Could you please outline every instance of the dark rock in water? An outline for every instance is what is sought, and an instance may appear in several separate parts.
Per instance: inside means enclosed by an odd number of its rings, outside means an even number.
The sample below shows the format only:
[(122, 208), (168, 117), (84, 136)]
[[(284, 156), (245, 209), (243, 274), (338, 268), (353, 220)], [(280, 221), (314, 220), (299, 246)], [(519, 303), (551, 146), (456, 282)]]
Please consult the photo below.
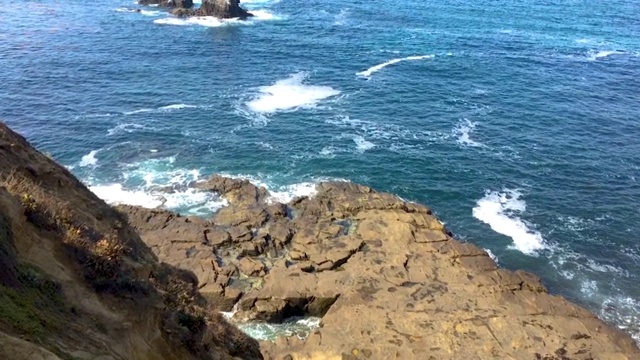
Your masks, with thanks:
[(139, 0), (138, 3), (142, 5), (158, 5), (162, 7), (179, 8), (189, 9), (193, 7), (193, 0)]
[(239, 6), (240, 0), (203, 0), (201, 7), (196, 11), (196, 15), (203, 16), (214, 16), (220, 18), (241, 18), (241, 19), (254, 16)]

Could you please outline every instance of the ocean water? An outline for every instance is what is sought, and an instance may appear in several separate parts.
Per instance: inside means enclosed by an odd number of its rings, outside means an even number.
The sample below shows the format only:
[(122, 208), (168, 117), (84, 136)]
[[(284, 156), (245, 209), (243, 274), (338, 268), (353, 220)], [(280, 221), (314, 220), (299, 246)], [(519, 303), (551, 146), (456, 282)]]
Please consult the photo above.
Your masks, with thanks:
[[(314, 183), (326, 179), (347, 179), (429, 205), (459, 238), (489, 250), (502, 267), (532, 271), (543, 278), (550, 290), (584, 306), (640, 339), (640, 32), (640, 3), (631, 1), (426, 1), (246, 0), (242, 4), (258, 16), (248, 21), (203, 18), (175, 19), (158, 7), (140, 7), (129, 0), (81, 1), (27, 0), (0, 7), (0, 117), (68, 168), (108, 202), (166, 207), (188, 213), (206, 215), (225, 205), (225, 200), (190, 190), (186, 184), (215, 173), (247, 178), (269, 187), (279, 201), (314, 192)], [(167, 186), (174, 186), (171, 195), (160, 192)]]

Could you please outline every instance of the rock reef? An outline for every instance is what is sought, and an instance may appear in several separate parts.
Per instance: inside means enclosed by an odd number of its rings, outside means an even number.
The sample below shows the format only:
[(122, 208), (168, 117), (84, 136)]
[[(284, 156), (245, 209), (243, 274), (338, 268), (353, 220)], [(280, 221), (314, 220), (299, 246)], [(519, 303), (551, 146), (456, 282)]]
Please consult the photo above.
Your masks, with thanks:
[[(212, 191), (226, 198), (230, 204), (209, 218), (189, 217), (165, 210), (128, 206), (108, 207), (66, 170), (32, 148), (23, 138), (0, 124), (0, 297), (0, 358), (28, 358), (27, 354), (37, 354), (42, 358), (167, 359), (487, 359), (640, 359), (640, 351), (630, 336), (602, 322), (595, 315), (561, 297), (549, 294), (538, 278), (529, 273), (498, 268), (485, 251), (473, 245), (457, 241), (428, 208), (364, 186), (345, 182), (318, 183), (315, 196), (298, 198), (285, 205), (273, 200), (268, 191), (247, 181), (217, 176), (196, 185), (202, 191)], [(232, 322), (260, 321), (278, 323), (297, 316), (319, 316), (323, 325), (303, 340), (295, 336), (257, 343), (226, 322), (217, 311), (234, 311)], [(42, 305), (35, 309), (15, 294), (31, 297)], [(6, 316), (11, 310), (21, 316)]]
[(203, 0), (201, 6), (195, 10), (193, 0), (139, 0), (139, 4), (144, 5), (157, 5), (162, 7), (171, 8), (171, 13), (176, 16), (182, 17), (197, 16), (212, 16), (223, 19), (230, 18), (237, 18), (244, 19), (253, 16), (252, 14), (240, 7), (240, 0)]

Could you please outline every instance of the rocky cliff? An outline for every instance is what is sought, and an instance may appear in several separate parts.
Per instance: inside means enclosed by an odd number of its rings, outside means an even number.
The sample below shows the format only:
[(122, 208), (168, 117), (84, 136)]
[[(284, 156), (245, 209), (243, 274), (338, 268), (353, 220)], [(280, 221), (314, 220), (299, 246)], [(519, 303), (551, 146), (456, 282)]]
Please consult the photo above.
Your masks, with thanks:
[[(334, 182), (319, 184), (315, 195), (283, 204), (274, 201), (266, 190), (243, 180), (213, 176), (209, 181), (197, 184), (201, 191), (213, 191), (225, 197), (230, 204), (209, 219), (187, 217), (165, 210), (123, 206), (114, 209), (106, 205), (61, 167), (30, 147), (29, 143), (2, 125), (0, 129), (0, 290), (0, 358), (227, 359), (421, 359), (640, 359), (640, 351), (629, 336), (607, 325), (586, 310), (548, 292), (537, 277), (529, 273), (499, 269), (481, 248), (455, 240), (427, 207), (351, 183)], [(298, 316), (322, 317), (322, 327), (303, 340), (295, 336), (257, 344), (224, 321), (216, 311), (234, 309), (233, 322), (260, 321), (276, 323)]]
[(13, 359), (261, 359), (257, 343), (226, 322), (197, 291), (196, 279), (192, 273), (161, 263), (130, 226), (126, 217), (100, 200), (65, 169), (34, 149), (21, 137), (0, 122), (0, 359)]

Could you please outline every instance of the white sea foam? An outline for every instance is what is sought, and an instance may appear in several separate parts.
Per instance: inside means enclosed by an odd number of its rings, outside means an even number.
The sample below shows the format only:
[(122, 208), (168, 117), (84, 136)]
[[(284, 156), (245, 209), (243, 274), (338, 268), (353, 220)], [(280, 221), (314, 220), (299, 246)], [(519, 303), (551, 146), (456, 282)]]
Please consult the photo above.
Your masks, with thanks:
[(226, 19), (221, 19), (211, 16), (205, 16), (182, 18), (171, 17), (158, 19), (154, 20), (154, 23), (161, 25), (193, 26), (214, 27), (233, 26), (254, 25), (260, 21), (281, 20), (285, 17), (273, 13), (267, 10), (256, 9), (250, 11), (254, 16), (244, 20), (238, 18)]
[(81, 167), (94, 166), (98, 161), (98, 160), (95, 156), (99, 150), (93, 150), (88, 154), (83, 156), (81, 160), (78, 165)]
[(621, 51), (611, 50), (604, 50), (602, 51), (593, 51), (588, 54), (588, 60), (593, 61), (594, 61), (606, 58), (612, 55), (616, 55), (623, 54), (625, 53)]
[(335, 16), (333, 25), (340, 26), (344, 25), (347, 23), (347, 19), (348, 11), (344, 9), (341, 9), (339, 13), (336, 15)]
[(482, 146), (482, 144), (471, 139), (470, 135), (475, 129), (477, 122), (473, 122), (467, 119), (462, 120), (453, 130), (453, 135), (457, 138), (457, 142), (462, 145), (474, 147)]
[(143, 15), (148, 16), (157, 16), (161, 14), (161, 12), (159, 11), (154, 11), (142, 10), (139, 12)]
[(473, 209), (473, 216), (477, 219), (489, 225), (494, 231), (507, 236), (513, 240), (513, 247), (525, 254), (530, 255), (535, 255), (537, 251), (547, 247), (542, 236), (538, 231), (532, 230), (527, 222), (521, 219), (518, 215), (524, 213), (526, 209), (526, 202), (521, 199), (522, 194), (517, 190), (504, 189), (502, 192), (492, 191), (487, 191), (484, 197), (477, 201), (476, 205)]
[(132, 110), (134, 111), (123, 112), (124, 115), (130, 115), (139, 113), (150, 112), (154, 111), (154, 109), (146, 108), (141, 108), (143, 109)]
[(89, 187), (90, 190), (99, 197), (108, 203), (114, 205), (121, 204), (125, 204), (150, 208), (160, 207), (163, 203), (161, 197), (150, 194), (143, 191), (125, 190), (121, 184), (110, 184), (108, 185), (98, 185)]
[(484, 248), (484, 249), (490, 258), (497, 264), (499, 263), (499, 259), (498, 258), (490, 249), (486, 248)]
[(226, 200), (210, 192), (200, 191), (189, 186), (193, 181), (201, 180), (200, 171), (193, 169), (182, 169), (174, 167), (175, 157), (169, 157), (160, 159), (152, 159), (128, 165), (122, 176), (122, 183), (90, 184), (89, 188), (99, 197), (111, 204), (126, 204), (152, 208), (160, 207), (196, 215), (204, 215), (209, 214), (228, 204)]
[(107, 135), (110, 136), (118, 134), (125, 132), (127, 133), (131, 133), (139, 129), (143, 129), (144, 127), (143, 125), (132, 123), (121, 123), (123, 124), (119, 124), (113, 128), (112, 128), (107, 131)]
[(280, 111), (293, 110), (300, 108), (305, 108), (314, 107), (321, 101), (327, 98), (340, 94), (340, 91), (327, 86), (308, 85), (303, 83), (308, 77), (306, 73), (299, 73), (291, 75), (289, 78), (277, 81), (272, 85), (259, 88), (260, 95), (256, 98), (246, 103), (247, 107), (253, 112), (266, 114), (273, 113)]
[(285, 186), (274, 189), (269, 190), (270, 194), (270, 201), (272, 202), (287, 203), (298, 197), (313, 197), (317, 192), (316, 183), (308, 182), (302, 182), (304, 183), (299, 183)]
[(165, 106), (160, 107), (159, 110), (163, 110), (167, 111), (184, 109), (189, 108), (196, 108), (199, 106), (186, 104), (179, 103), (181, 104), (173, 104)]
[(426, 59), (430, 59), (434, 57), (434, 55), (423, 55), (419, 56), (411, 56), (403, 58), (399, 58), (393, 59), (381, 64), (376, 65), (364, 71), (356, 73), (356, 75), (364, 77), (370, 77), (373, 73), (377, 72), (386, 67), (400, 62), (407, 61), (413, 61)]
[(363, 136), (358, 135), (354, 136), (353, 140), (356, 145), (358, 153), (362, 153), (375, 147), (376, 146), (375, 144), (371, 142), (366, 140)]

